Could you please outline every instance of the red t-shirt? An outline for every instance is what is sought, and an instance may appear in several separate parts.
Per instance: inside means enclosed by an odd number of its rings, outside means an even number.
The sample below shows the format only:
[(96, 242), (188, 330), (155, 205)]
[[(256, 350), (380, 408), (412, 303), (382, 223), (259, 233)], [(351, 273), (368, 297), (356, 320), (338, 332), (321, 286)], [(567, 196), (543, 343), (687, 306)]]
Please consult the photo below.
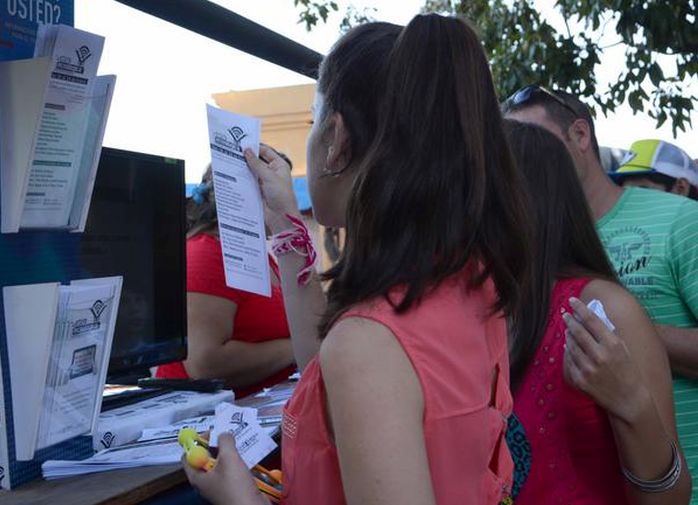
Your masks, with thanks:
[[(272, 285), (272, 296), (269, 298), (231, 288), (226, 285), (221, 245), (219, 239), (206, 234), (199, 234), (187, 240), (187, 291), (215, 296), (231, 300), (237, 307), (231, 339), (253, 343), (261, 342), (283, 338), (289, 338), (290, 334), (286, 317), (281, 290), (278, 285)], [(283, 381), (295, 370), (293, 366), (277, 372), (259, 383), (249, 387), (234, 389), (236, 398), (240, 398)], [(172, 378), (189, 378), (182, 362), (175, 362), (159, 366), (155, 377)], [(278, 268), (272, 258), (269, 258), (270, 266), (278, 276)]]

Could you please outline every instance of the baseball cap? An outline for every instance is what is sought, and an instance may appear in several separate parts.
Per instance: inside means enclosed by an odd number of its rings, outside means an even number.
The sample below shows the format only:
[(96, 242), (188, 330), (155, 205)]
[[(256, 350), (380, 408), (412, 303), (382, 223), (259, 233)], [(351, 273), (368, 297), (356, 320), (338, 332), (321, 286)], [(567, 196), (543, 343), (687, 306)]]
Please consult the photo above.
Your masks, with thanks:
[(639, 175), (646, 175), (657, 173), (676, 178), (686, 178), (691, 185), (698, 186), (698, 164), (693, 160), (680, 148), (666, 141), (647, 139), (634, 142), (616, 170), (608, 174), (613, 178), (618, 179), (624, 176)]

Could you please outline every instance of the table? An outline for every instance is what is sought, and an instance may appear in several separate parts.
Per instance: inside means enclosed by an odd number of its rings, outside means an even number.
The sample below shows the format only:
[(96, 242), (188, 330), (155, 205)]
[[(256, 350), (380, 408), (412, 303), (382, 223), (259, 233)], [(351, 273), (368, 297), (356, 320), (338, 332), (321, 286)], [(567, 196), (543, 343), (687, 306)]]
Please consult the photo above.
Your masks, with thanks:
[[(136, 468), (97, 473), (50, 481), (37, 480), (10, 492), (0, 491), (0, 505), (135, 505), (188, 482), (180, 464)], [(286, 381), (267, 390), (264, 395), (249, 397), (235, 402), (239, 405), (258, 408), (262, 424), (280, 424), (281, 405), (290, 397), (296, 384), (296, 381)], [(261, 463), (272, 468), (278, 466), (278, 449)], [(274, 437), (279, 443), (280, 433)]]
[(135, 505), (160, 493), (171, 489), (188, 481), (180, 464), (127, 469), (98, 473), (51, 481), (38, 480), (10, 492), (0, 492), (0, 505)]

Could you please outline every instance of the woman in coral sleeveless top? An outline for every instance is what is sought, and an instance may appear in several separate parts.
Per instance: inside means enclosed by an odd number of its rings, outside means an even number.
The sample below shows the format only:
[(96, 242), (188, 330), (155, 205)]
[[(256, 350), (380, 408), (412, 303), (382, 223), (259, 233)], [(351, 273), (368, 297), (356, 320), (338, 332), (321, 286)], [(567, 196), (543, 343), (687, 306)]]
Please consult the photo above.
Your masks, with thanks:
[[(511, 161), (487, 62), (474, 31), (458, 19), (430, 15), (417, 17), (404, 29), (383, 23), (370, 23), (354, 29), (341, 39), (322, 63), (314, 106), (314, 123), (308, 142), (308, 178), (315, 216), (322, 225), (346, 227), (346, 243), (338, 263), (324, 276), (329, 282), (327, 304), (319, 323), (322, 339), (316, 357), (293, 319), (301, 300), (308, 300), (310, 286), (292, 289), (309, 246), (300, 234), (291, 253), (280, 256), (280, 268), (294, 347), (299, 364), (310, 361), (284, 414), (282, 453), (286, 505), (365, 505), (391, 503), (406, 505), (495, 505), (508, 496), (513, 465), (503, 439), (510, 403), (505, 316), (513, 313), (518, 302), (518, 283), (528, 264), (527, 224), (522, 183)], [(222, 438), (217, 468), (207, 473), (187, 469), (190, 480), (214, 504), (263, 504), (229, 438)], [(266, 218), (274, 232), (286, 231), (294, 220), (287, 186), (278, 183), (283, 170), (274, 154), (261, 150), (262, 161), (248, 154), (248, 162), (259, 179), (271, 215)]]
[[(537, 126), (506, 121), (513, 154), (528, 184), (536, 220), (536, 257), (528, 306), (517, 316), (516, 337), (511, 355), (516, 414), (526, 431), (531, 447), (532, 467), (516, 501), (517, 505), (620, 505), (688, 504), (691, 483), (678, 446), (674, 416), (670, 372), (666, 353), (652, 325), (638, 302), (618, 284), (599, 240), (567, 148), (555, 135)], [(601, 301), (616, 331), (611, 331), (584, 305), (593, 300)]]

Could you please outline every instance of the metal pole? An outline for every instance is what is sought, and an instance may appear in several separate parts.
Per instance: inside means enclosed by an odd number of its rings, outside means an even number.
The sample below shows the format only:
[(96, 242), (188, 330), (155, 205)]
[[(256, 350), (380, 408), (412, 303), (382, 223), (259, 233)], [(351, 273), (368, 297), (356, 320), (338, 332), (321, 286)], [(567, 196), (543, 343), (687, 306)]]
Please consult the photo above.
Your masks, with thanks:
[(121, 3), (237, 49), (306, 76), (316, 79), (319, 65), (323, 56), (312, 50), (267, 28), (222, 7), (208, 0), (115, 0)]

